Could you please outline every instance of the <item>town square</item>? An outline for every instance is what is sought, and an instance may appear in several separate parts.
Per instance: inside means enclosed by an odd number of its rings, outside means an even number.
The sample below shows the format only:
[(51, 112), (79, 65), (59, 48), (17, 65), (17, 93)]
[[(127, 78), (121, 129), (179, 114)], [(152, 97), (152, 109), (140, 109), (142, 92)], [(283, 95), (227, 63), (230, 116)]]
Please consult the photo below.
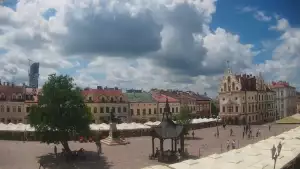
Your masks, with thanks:
[(300, 169), (300, 27), (299, 13), (300, 1), (291, 0), (143, 0), (0, 0), (0, 94), (0, 169)]

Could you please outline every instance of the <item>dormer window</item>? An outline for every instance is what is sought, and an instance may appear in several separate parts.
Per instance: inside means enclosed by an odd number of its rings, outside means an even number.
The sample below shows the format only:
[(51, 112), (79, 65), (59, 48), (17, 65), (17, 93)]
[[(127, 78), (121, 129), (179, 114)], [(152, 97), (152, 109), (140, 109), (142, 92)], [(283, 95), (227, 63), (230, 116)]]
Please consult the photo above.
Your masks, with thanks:
[(114, 100), (112, 96), (110, 99), (110, 102), (114, 102)]
[(121, 96), (119, 100), (121, 101), (119, 102), (123, 102), (123, 100)]
[(102, 96), (101, 102), (105, 103), (103, 102), (105, 102), (105, 98), (103, 97)]
[(92, 97), (88, 97), (88, 100), (91, 101), (92, 101)]

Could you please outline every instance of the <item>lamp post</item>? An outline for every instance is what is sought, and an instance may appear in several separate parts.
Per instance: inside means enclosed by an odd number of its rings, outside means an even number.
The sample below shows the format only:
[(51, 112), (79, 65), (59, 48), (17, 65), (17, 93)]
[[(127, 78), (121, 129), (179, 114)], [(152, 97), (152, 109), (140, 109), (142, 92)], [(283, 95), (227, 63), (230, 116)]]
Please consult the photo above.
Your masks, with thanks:
[(275, 145), (274, 144), (271, 150), (272, 160), (274, 160), (274, 169), (275, 169), (276, 165), (277, 158), (279, 157), (282, 147), (282, 145), (280, 141), (279, 144), (278, 144), (276, 149)]
[(218, 124), (219, 116), (217, 116), (216, 124), (217, 126), (217, 132), (216, 135), (218, 139), (219, 137), (219, 131)]

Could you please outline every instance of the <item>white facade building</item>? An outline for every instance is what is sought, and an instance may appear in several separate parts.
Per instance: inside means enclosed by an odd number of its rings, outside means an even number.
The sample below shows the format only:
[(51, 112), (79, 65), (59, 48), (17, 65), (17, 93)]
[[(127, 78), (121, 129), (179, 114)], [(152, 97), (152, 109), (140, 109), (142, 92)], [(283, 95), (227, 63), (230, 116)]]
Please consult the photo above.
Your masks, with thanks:
[(297, 106), (296, 99), (297, 101), (296, 92), (296, 88), (289, 85), (289, 83), (282, 81), (278, 81), (280, 82), (272, 82), (271, 89), (276, 92), (275, 106), (277, 111), (277, 118), (281, 119), (282, 118), (289, 116), (290, 116), (296, 113)]

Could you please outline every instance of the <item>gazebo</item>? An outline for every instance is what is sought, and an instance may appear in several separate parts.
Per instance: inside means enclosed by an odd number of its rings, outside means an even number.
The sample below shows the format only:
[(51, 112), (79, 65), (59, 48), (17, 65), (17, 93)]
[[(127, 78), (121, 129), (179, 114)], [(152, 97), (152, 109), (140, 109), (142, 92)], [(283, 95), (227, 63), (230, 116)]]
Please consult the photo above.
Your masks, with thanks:
[[(166, 161), (162, 159), (166, 159), (164, 157), (172, 155), (177, 154), (179, 153), (181, 156), (184, 151), (184, 126), (182, 125), (177, 124), (172, 121), (171, 116), (170, 107), (167, 98), (165, 107), (162, 120), (160, 124), (152, 129), (151, 133), (152, 139), (152, 157), (157, 157), (159, 161)], [(164, 150), (164, 141), (168, 139), (172, 140), (171, 141), (171, 150), (165, 151)], [(155, 153), (155, 141), (154, 143), (155, 138), (158, 138), (160, 142), (160, 149), (159, 154), (158, 156), (156, 151)], [(180, 152), (178, 152), (177, 145), (178, 140), (179, 142), (180, 140)]]

